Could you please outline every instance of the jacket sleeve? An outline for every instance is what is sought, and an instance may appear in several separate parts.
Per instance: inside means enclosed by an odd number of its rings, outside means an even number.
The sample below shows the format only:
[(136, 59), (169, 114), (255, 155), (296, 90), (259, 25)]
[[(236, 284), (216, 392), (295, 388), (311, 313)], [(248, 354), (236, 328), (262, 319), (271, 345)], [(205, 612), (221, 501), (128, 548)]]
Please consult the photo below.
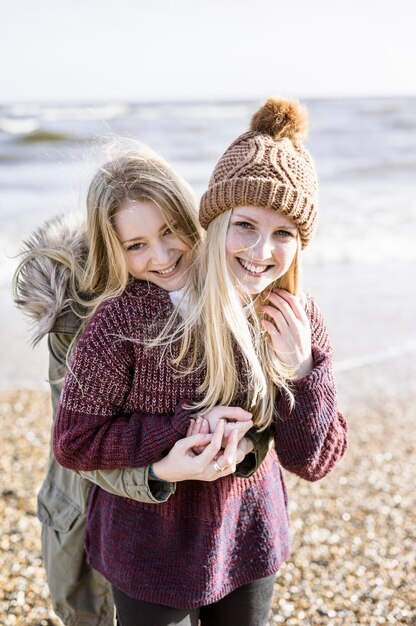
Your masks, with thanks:
[(245, 435), (253, 444), (253, 451), (246, 456), (236, 467), (235, 475), (242, 478), (249, 478), (255, 473), (265, 458), (269, 450), (273, 445), (274, 439), (272, 430), (269, 428), (259, 432), (256, 428), (252, 427)]
[(132, 468), (108, 470), (93, 470), (84, 472), (80, 470), (79, 474), (108, 492), (113, 494), (141, 502), (152, 503), (156, 503), (166, 502), (176, 489), (176, 483), (172, 483), (163, 481), (148, 480), (149, 466), (139, 468)]
[(314, 300), (310, 298), (308, 302), (308, 314), (311, 326), (312, 342), (313, 370), (302, 379), (292, 383), (295, 404), (292, 410), (286, 393), (282, 393), (278, 396), (274, 426), (276, 451), (282, 466), (286, 469), (309, 481), (315, 481), (327, 475), (346, 451), (347, 443), (347, 426), (345, 418), (337, 411), (337, 394), (332, 367), (332, 351), (326, 326), (321, 313)]
[(61, 465), (77, 471), (139, 467), (147, 465), (160, 459), (186, 434), (191, 414), (180, 405), (173, 414), (165, 415), (150, 414), (138, 412), (126, 413), (124, 409), (127, 397), (131, 390), (135, 365), (134, 343), (121, 336), (120, 328), (124, 328), (126, 333), (130, 332), (128, 322), (123, 316), (121, 306), (98, 311), (79, 340), (72, 356), (66, 376), (54, 426), (53, 447), (55, 457)]
[[(148, 481), (148, 466), (135, 468), (110, 470), (98, 470), (87, 472), (79, 472), (82, 476), (103, 489), (115, 495), (126, 497), (140, 502), (155, 503), (165, 502), (176, 489), (176, 484), (162, 481)], [(49, 361), (49, 380), (51, 392), (53, 415), (55, 416), (59, 402), (66, 366), (66, 357), (76, 329), (64, 327), (60, 324), (48, 337)]]

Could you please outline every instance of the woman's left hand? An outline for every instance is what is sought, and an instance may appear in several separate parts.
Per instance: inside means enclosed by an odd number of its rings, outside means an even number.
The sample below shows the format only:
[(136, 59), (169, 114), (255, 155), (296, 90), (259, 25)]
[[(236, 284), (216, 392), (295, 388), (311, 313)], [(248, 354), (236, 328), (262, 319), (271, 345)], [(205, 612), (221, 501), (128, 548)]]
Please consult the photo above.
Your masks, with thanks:
[[(238, 433), (235, 429), (231, 432), (225, 449), (221, 448), (225, 427), (225, 420), (219, 419), (214, 434), (199, 434), (189, 436), (177, 441), (166, 457), (152, 464), (154, 472), (162, 480), (172, 482), (187, 480), (214, 481), (235, 472), (237, 463), (241, 461), (245, 454), (250, 449), (245, 445), (239, 448)], [(193, 448), (204, 448), (200, 454), (194, 454)]]
[(307, 375), (313, 368), (313, 361), (311, 349), (311, 332), (309, 320), (299, 298), (282, 289), (275, 289), (268, 294), (266, 300), (268, 304), (263, 304), (260, 308), (270, 319), (261, 320), (261, 325), (268, 333), (273, 347), (279, 360), (286, 366), (294, 370), (294, 379), (300, 379)]

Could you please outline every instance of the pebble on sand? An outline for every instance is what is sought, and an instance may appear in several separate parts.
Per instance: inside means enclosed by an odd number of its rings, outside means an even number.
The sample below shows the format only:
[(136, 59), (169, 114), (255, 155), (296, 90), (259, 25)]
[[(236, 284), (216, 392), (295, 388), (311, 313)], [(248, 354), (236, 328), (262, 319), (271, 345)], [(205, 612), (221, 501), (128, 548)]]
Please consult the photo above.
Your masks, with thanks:
[[(348, 453), (331, 475), (319, 482), (311, 484), (286, 473), (289, 494), (292, 535), (292, 556), (282, 567), (277, 579), (270, 624), (342, 626), (355, 625), (403, 624), (416, 625), (416, 572), (414, 487), (416, 464), (416, 398), (401, 401), (375, 400), (349, 415), (350, 441)], [(0, 511), (3, 522), (0, 540), (0, 623), (6, 626), (54, 626), (60, 624), (51, 607), (40, 553), (40, 525), (36, 517), (36, 494), (46, 469), (50, 432), (50, 407), (48, 394), (39, 390), (0, 391), (1, 491)]]

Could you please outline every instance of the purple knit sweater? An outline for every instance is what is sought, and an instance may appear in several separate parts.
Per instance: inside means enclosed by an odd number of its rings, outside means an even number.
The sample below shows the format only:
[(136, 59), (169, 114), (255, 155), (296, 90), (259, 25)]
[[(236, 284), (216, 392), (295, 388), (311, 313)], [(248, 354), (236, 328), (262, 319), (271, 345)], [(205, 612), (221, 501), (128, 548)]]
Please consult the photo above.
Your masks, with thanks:
[[(134, 598), (180, 608), (192, 608), (215, 602), (237, 587), (275, 572), (289, 554), (289, 535), (286, 493), (281, 466), (308, 480), (318, 480), (330, 471), (346, 450), (346, 422), (337, 410), (335, 389), (331, 367), (331, 351), (325, 326), (317, 306), (311, 298), (309, 312), (312, 331), (314, 369), (308, 376), (294, 384), (296, 405), (292, 413), (283, 394), (278, 401), (274, 428), (276, 450), (271, 450), (257, 472), (251, 478), (223, 477), (214, 482), (186, 481), (178, 483), (176, 493), (166, 502), (156, 506), (114, 496), (93, 485), (90, 501), (85, 545), (90, 564), (119, 589)], [(182, 378), (175, 377), (167, 358), (160, 360), (160, 350), (146, 350), (141, 343), (127, 340), (152, 335), (164, 324), (173, 309), (169, 294), (156, 286), (134, 280), (120, 297), (106, 302), (95, 315), (78, 343), (67, 375), (54, 429), (54, 452), (59, 463), (74, 470), (104, 469), (142, 466), (160, 459), (186, 432), (191, 415), (182, 406), (197, 397), (196, 390), (201, 381), (197, 374)]]

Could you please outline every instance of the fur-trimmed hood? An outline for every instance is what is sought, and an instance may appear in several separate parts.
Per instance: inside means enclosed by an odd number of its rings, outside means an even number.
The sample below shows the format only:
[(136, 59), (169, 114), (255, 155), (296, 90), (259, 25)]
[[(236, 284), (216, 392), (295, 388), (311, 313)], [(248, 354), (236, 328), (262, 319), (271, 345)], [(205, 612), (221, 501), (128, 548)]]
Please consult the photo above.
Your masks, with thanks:
[(16, 305), (26, 314), (32, 318), (34, 330), (32, 340), (34, 346), (55, 327), (58, 321), (69, 315), (76, 319), (80, 309), (74, 300), (76, 286), (72, 269), (76, 263), (80, 266), (84, 265), (87, 254), (86, 229), (84, 220), (78, 214), (68, 213), (51, 219), (34, 231), (28, 240), (23, 243), (23, 248), (20, 254), (21, 260), (15, 274), (13, 284), (13, 294)]

